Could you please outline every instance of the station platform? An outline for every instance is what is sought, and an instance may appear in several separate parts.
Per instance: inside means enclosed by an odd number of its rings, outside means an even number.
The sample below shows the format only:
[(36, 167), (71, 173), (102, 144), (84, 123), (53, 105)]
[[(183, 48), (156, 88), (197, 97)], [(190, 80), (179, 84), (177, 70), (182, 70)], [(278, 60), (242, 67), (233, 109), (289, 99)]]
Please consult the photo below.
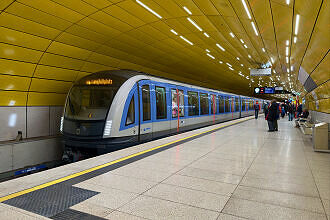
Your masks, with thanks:
[(286, 118), (279, 120), (279, 132), (267, 132), (267, 122), (262, 118), (246, 117), (153, 141), (107, 154), (48, 170), (42, 172), (0, 183), (0, 219), (172, 219), (222, 219), (226, 220), (243, 219), (287, 219), (325, 220), (330, 218), (330, 154), (313, 152), (311, 139), (306, 137)]

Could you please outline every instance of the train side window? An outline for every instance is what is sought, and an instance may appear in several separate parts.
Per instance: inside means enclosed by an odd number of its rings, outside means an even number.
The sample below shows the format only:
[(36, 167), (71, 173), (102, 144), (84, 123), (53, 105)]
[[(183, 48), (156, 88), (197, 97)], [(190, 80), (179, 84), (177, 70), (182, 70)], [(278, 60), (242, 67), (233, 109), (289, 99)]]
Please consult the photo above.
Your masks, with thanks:
[(227, 97), (225, 99), (225, 112), (231, 112), (230, 109), (230, 99), (231, 98)]
[(127, 126), (132, 124), (135, 123), (135, 116), (134, 101), (134, 96), (132, 96), (129, 106), (127, 113), (126, 121), (125, 125)]
[(246, 107), (246, 102), (244, 98), (242, 100), (242, 111), (245, 111)]
[(190, 116), (199, 115), (199, 110), (198, 93), (196, 92), (188, 91), (188, 115)]
[(156, 119), (163, 119), (167, 118), (167, 113), (166, 96), (166, 91), (164, 87), (157, 87), (156, 85), (155, 89), (156, 95)]
[(142, 99), (143, 115), (143, 121), (146, 121), (151, 120), (151, 115), (150, 98), (150, 90), (149, 85), (143, 85), (142, 88)]
[(224, 113), (225, 111), (225, 101), (223, 96), (219, 96), (219, 111), (220, 113)]
[(211, 98), (211, 114), (216, 114), (217, 112), (217, 104), (216, 95), (213, 95), (212, 93)]
[(250, 100), (249, 105), (249, 110), (253, 110), (253, 100)]
[(239, 98), (237, 97), (235, 97), (235, 111), (239, 111)]
[(178, 90), (179, 92), (179, 94), (177, 94), (177, 90), (176, 89), (172, 89), (171, 91), (172, 97), (172, 118), (176, 118), (178, 115), (178, 102), (177, 98), (179, 98), (179, 113), (180, 117), (184, 117), (184, 95), (182, 90)]
[(201, 115), (204, 115), (209, 114), (209, 103), (208, 94), (205, 93), (201, 93), (200, 96), (201, 113)]

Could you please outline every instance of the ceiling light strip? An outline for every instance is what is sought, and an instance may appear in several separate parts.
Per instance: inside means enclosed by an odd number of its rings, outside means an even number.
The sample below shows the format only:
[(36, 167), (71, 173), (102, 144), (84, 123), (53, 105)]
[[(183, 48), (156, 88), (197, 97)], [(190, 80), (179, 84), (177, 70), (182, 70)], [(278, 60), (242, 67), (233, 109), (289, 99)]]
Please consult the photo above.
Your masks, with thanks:
[(259, 35), (255, 25), (254, 22), (251, 22), (251, 24), (255, 32), (256, 36), (258, 36)]
[(162, 19), (162, 16), (161, 16), (146, 5), (139, 0), (136, 0), (136, 2), (146, 9), (153, 14), (159, 18)]
[(193, 45), (193, 43), (188, 40), (184, 37), (182, 36), (179, 37), (188, 43), (188, 44)]
[(195, 26), (199, 31), (203, 31), (202, 28), (199, 27), (191, 18), (187, 18), (189, 22)]
[(191, 11), (185, 6), (182, 8), (190, 15), (192, 15)]
[(215, 59), (215, 57), (208, 53), (206, 55), (212, 58), (213, 59)]
[(242, 0), (242, 3), (247, 14), (249, 19), (251, 19), (251, 16), (247, 6), (245, 0)]
[(170, 30), (173, 34), (178, 35), (178, 33), (173, 29)]
[(204, 34), (208, 39), (209, 37), (209, 36), (205, 31)]
[(295, 35), (299, 34), (298, 33), (299, 25), (300, 16), (298, 13), (296, 16), (295, 30)]
[(226, 51), (225, 50), (221, 45), (217, 43), (216, 46), (219, 47), (222, 51)]

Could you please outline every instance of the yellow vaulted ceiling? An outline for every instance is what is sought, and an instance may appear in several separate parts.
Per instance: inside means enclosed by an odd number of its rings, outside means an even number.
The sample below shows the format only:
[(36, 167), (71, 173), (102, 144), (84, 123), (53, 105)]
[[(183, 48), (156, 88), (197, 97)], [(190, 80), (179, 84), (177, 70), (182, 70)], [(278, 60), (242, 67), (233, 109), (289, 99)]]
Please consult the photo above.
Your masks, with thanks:
[[(245, 0), (251, 19), (247, 14), (241, 0), (139, 0), (161, 16), (161, 19), (133, 0), (1, 0), (0, 5), (0, 106), (17, 105), (62, 105), (66, 94), (72, 83), (81, 77), (97, 71), (111, 69), (133, 69), (172, 79), (203, 86), (246, 95), (253, 95), (252, 88), (259, 85), (266, 86), (281, 85), (288, 89), (297, 91), (304, 95), (311, 96), (298, 81), (298, 71), (302, 66), (318, 86), (314, 91), (321, 100), (329, 98), (329, 6), (328, 0)], [(250, 68), (257, 68), (270, 61), (273, 69), (272, 82), (269, 77), (253, 77), (248, 79)], [(294, 34), (297, 13), (300, 17), (298, 35)], [(198, 30), (187, 18), (192, 19), (203, 31)], [(286, 47), (289, 47), (289, 62), (286, 61)], [(250, 22), (255, 24), (257, 35)], [(188, 40), (192, 45), (183, 40), (180, 36)], [(220, 44), (225, 51), (215, 45)], [(183, 7), (190, 9), (190, 14)], [(226, 63), (232, 66), (232, 71)]]

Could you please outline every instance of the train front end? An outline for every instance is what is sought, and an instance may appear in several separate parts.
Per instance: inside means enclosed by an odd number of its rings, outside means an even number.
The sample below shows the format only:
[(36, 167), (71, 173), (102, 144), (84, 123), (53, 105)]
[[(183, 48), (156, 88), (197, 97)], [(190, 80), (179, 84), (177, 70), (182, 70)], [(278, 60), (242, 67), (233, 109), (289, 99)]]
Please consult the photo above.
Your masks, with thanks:
[(103, 138), (108, 126), (106, 121), (110, 108), (117, 93), (120, 88), (131, 75), (121, 71), (102, 71), (84, 77), (72, 86), (67, 97), (63, 115), (61, 121), (60, 130), (63, 135), (64, 145), (65, 146), (63, 159), (74, 161), (82, 157), (83, 158), (97, 154), (105, 149), (109, 143), (109, 140)]

